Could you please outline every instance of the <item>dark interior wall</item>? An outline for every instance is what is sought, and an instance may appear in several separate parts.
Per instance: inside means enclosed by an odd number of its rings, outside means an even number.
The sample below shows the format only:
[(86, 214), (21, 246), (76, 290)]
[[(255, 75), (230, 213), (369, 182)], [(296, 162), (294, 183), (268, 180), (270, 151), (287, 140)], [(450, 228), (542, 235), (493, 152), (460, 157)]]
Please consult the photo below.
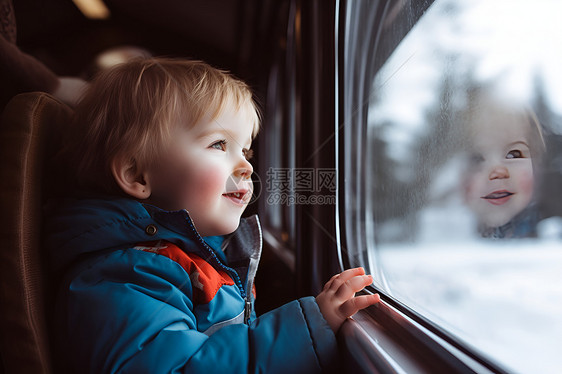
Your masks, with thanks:
[(202, 59), (218, 67), (244, 75), (244, 71), (253, 71), (244, 67), (252, 61), (252, 49), (255, 21), (262, 6), (257, 1), (215, 0), (165, 0), (156, 2), (149, 0), (105, 0), (112, 14), (108, 20), (92, 20), (85, 18), (71, 0), (13, 0), (18, 29), (18, 44), (21, 49), (37, 57), (59, 75), (81, 75), (98, 53), (113, 47), (123, 45), (132, 45), (145, 48), (155, 55), (164, 55)]

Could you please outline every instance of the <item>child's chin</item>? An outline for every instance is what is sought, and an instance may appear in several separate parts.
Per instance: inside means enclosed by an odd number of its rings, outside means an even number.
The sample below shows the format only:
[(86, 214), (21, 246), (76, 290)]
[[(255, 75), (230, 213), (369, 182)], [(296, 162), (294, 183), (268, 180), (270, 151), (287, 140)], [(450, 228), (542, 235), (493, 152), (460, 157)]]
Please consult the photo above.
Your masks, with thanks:
[(219, 227), (217, 227), (216, 233), (210, 236), (216, 236), (227, 235), (233, 233), (238, 228), (240, 221), (239, 219), (238, 221), (222, 225)]
[(507, 216), (509, 217), (501, 216), (493, 217), (487, 216), (483, 223), (485, 227), (490, 228), (495, 228), (500, 227), (508, 223), (512, 217), (513, 216)]

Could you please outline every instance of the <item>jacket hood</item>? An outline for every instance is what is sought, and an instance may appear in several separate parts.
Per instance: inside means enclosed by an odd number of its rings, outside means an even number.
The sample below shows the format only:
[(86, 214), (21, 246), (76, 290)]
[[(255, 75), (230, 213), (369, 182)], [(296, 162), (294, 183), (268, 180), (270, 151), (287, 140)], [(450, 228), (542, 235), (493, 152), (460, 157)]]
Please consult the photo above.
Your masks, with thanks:
[(167, 240), (183, 248), (189, 248), (196, 252), (202, 245), (203, 240), (223, 259), (224, 255), (220, 249), (223, 242), (223, 237), (213, 237), (201, 238), (186, 210), (168, 212), (154, 206), (143, 204), (131, 199), (121, 198), (105, 198), (103, 199), (67, 199), (52, 201), (46, 206), (46, 217), (44, 229), (45, 245), (50, 254), (51, 262), (54, 271), (59, 271), (65, 268), (80, 257), (102, 251), (118, 248), (132, 247), (141, 242), (160, 240)]

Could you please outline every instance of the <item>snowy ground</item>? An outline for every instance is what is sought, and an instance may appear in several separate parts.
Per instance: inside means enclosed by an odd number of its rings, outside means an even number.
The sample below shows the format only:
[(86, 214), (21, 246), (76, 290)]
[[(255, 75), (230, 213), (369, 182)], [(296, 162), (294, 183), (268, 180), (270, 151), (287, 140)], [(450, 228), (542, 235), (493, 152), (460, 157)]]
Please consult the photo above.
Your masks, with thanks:
[(380, 259), (390, 291), (395, 297), (417, 307), (424, 314), (476, 348), (515, 372), (526, 373), (562, 373), (562, 349), (559, 342), (562, 337), (562, 242), (558, 239), (537, 241), (529, 239), (497, 242), (483, 241), (444, 244), (404, 245), (385, 245), (381, 253)]

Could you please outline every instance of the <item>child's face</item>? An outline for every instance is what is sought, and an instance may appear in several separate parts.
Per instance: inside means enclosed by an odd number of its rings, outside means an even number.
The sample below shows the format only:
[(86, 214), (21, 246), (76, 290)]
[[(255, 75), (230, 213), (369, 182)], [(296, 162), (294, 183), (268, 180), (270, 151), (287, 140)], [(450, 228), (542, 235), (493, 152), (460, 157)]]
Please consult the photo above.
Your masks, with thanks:
[(474, 127), (469, 169), (465, 181), (465, 199), (469, 208), (475, 212), (480, 223), (488, 227), (498, 227), (508, 222), (531, 202), (533, 191), (533, 169), (528, 139), (530, 130), (530, 124), (522, 120), (512, 121), (506, 117), (493, 116), (486, 121), (482, 118)]
[(197, 229), (202, 236), (223, 235), (233, 232), (238, 226), (240, 218), (252, 195), (253, 185), (250, 177), (253, 170), (244, 153), (251, 147), (253, 125), (242, 113), (229, 108), (224, 110), (220, 116), (213, 120), (205, 117), (191, 128), (178, 127), (171, 145), (162, 158), (152, 166), (147, 174), (151, 188), (150, 202), (164, 209), (171, 210), (187, 209)]

